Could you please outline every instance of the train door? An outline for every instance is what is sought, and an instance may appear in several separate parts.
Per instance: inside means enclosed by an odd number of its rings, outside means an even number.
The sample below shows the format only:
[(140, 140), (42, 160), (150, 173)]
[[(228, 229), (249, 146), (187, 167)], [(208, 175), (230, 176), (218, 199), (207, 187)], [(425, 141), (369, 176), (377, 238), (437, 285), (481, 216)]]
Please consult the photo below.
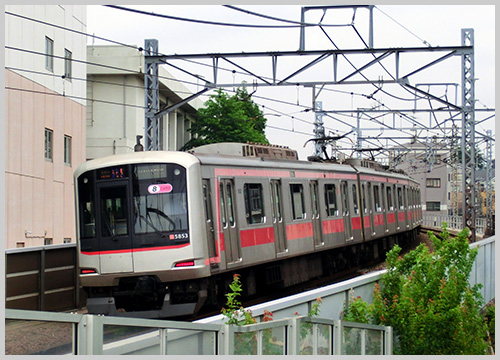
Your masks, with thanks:
[(370, 229), (369, 229), (371, 233), (370, 237), (372, 237), (376, 234), (375, 230), (374, 215), (375, 207), (374, 202), (374, 198), (372, 189), (372, 185), (369, 181), (367, 184), (367, 192), (368, 206)]
[(236, 220), (234, 182), (230, 179), (222, 179), (219, 184), (220, 209), (221, 221), (221, 226), (224, 240), (225, 248), (226, 261), (227, 265), (241, 261), (241, 251), (238, 228)]
[(310, 182), (311, 203), (312, 207), (312, 215), (313, 231), (314, 245), (315, 247), (324, 245), (323, 239), (322, 228), (322, 223), (320, 213), (320, 209), (318, 185), (317, 181), (314, 180)]
[(346, 181), (341, 181), (341, 190), (343, 218), (344, 222), (345, 239), (348, 241), (353, 240), (352, 233), (351, 215), (350, 208), (349, 193), (349, 189)]
[(400, 188), (395, 185), (393, 185), (393, 194), (394, 208), (395, 214), (396, 230), (400, 230), (400, 214), (402, 203), (400, 202), (401, 198), (398, 198), (398, 194), (397, 190), (399, 189), (400, 191)]
[(371, 239), (372, 236), (371, 231), (371, 223), (369, 215), (368, 201), (367, 194), (366, 183), (361, 183), (360, 193), (361, 199), (361, 210), (362, 226), (363, 226), (362, 230), (363, 240), (365, 241)]
[(285, 225), (283, 217), (281, 184), (281, 180), (270, 180), (270, 189), (272, 209), (272, 217), (274, 232), (276, 254), (281, 254), (287, 252), (286, 236), (286, 232)]
[(121, 272), (133, 272), (133, 264), (132, 241), (130, 223), (128, 216), (128, 181), (115, 181), (111, 183), (97, 183), (97, 189), (98, 203), (101, 214), (99, 226), (99, 245), (101, 274), (105, 274)]
[(381, 184), (381, 197), (380, 201), (382, 208), (385, 233), (387, 233), (391, 230), (389, 230), (389, 226), (387, 212), (388, 211), (387, 198), (384, 194), (386, 194), (386, 192), (384, 184)]
[(217, 251), (215, 241), (215, 232), (213, 218), (212, 205), (212, 201), (210, 185), (210, 179), (203, 179), (202, 183), (204, 207), (206, 223), (206, 231), (208, 244), (209, 256), (210, 259), (217, 257)]

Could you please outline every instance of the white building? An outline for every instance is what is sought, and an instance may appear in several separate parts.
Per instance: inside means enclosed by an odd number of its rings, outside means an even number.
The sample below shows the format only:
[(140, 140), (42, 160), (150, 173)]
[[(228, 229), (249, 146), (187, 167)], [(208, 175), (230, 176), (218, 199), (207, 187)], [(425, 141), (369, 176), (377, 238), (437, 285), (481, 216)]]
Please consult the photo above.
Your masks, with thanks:
[[(136, 143), (136, 136), (145, 134), (145, 121), (144, 54), (133, 47), (119, 46), (88, 46), (87, 51), (88, 68), (87, 98), (95, 100), (88, 101), (87, 114), (87, 159), (95, 158), (118, 153), (132, 152)], [(159, 124), (159, 150), (179, 150), (190, 138), (190, 134), (187, 130), (194, 118), (197, 109), (202, 106), (202, 101), (197, 98), (168, 115), (161, 118)], [(173, 79), (173, 76), (160, 66), (159, 70), (160, 92), (160, 109), (177, 103), (192, 94), (183, 84)], [(142, 138), (142, 145), (146, 143)]]
[(86, 33), (86, 5), (5, 5), (5, 140), (6, 160), (5, 164), (6, 238), (5, 248), (24, 247), (75, 241), (73, 171), (85, 158), (85, 144), (86, 66), (82, 61), (86, 61), (86, 36), (76, 32)]

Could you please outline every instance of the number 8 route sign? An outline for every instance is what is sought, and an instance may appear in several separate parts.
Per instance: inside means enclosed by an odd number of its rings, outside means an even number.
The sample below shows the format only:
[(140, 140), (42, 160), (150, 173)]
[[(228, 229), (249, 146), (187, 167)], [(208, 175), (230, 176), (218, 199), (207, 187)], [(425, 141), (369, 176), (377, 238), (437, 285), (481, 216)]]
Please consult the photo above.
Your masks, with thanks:
[(148, 191), (150, 194), (154, 194), (169, 193), (173, 190), (173, 186), (170, 184), (153, 184), (148, 187)]

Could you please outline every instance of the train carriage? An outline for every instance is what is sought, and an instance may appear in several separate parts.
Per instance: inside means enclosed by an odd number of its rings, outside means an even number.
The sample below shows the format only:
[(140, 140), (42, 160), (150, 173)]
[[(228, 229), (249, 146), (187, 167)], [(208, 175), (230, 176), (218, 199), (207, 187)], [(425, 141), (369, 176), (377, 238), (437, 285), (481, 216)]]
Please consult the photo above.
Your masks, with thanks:
[(390, 238), (392, 244), (403, 234), (414, 234), (420, 223), (418, 185), (405, 175), (372, 169), (360, 164), (339, 164), (298, 161), (295, 151), (284, 148), (244, 144), (227, 144), (206, 145), (189, 152), (142, 152), (119, 155), (89, 161), (78, 168), (75, 174), (77, 205), (79, 262), (81, 283), (88, 295), (87, 305), (89, 312), (116, 315), (131, 315), (147, 317), (170, 317), (195, 313), (205, 304), (219, 305), (232, 274), (236, 272), (245, 274), (245, 290), (248, 296), (270, 288), (288, 287), (341, 269), (348, 263), (360, 261), (362, 252), (377, 256)]

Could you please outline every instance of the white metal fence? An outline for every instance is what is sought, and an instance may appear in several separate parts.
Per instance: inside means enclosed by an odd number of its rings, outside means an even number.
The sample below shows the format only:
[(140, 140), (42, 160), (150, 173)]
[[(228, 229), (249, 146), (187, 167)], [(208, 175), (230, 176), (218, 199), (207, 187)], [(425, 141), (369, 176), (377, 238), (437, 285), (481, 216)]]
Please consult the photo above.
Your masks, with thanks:
[[(330, 355), (334, 354), (363, 355), (392, 355), (392, 329), (388, 327), (317, 318), (297, 317), (239, 327), (219, 324), (199, 324), (184, 322), (125, 318), (77, 314), (68, 314), (6, 309), (6, 355), (126, 355), (306, 355)], [(17, 336), (18, 341), (16, 346), (13, 338)]]
[[(433, 227), (437, 228), (441, 228), (443, 222), (446, 222), (449, 229), (458, 230), (463, 230), (463, 221), (462, 216), (433, 215), (423, 215), (423, 226)], [(486, 228), (486, 218), (475, 218), (476, 228), (476, 234), (484, 235)]]

